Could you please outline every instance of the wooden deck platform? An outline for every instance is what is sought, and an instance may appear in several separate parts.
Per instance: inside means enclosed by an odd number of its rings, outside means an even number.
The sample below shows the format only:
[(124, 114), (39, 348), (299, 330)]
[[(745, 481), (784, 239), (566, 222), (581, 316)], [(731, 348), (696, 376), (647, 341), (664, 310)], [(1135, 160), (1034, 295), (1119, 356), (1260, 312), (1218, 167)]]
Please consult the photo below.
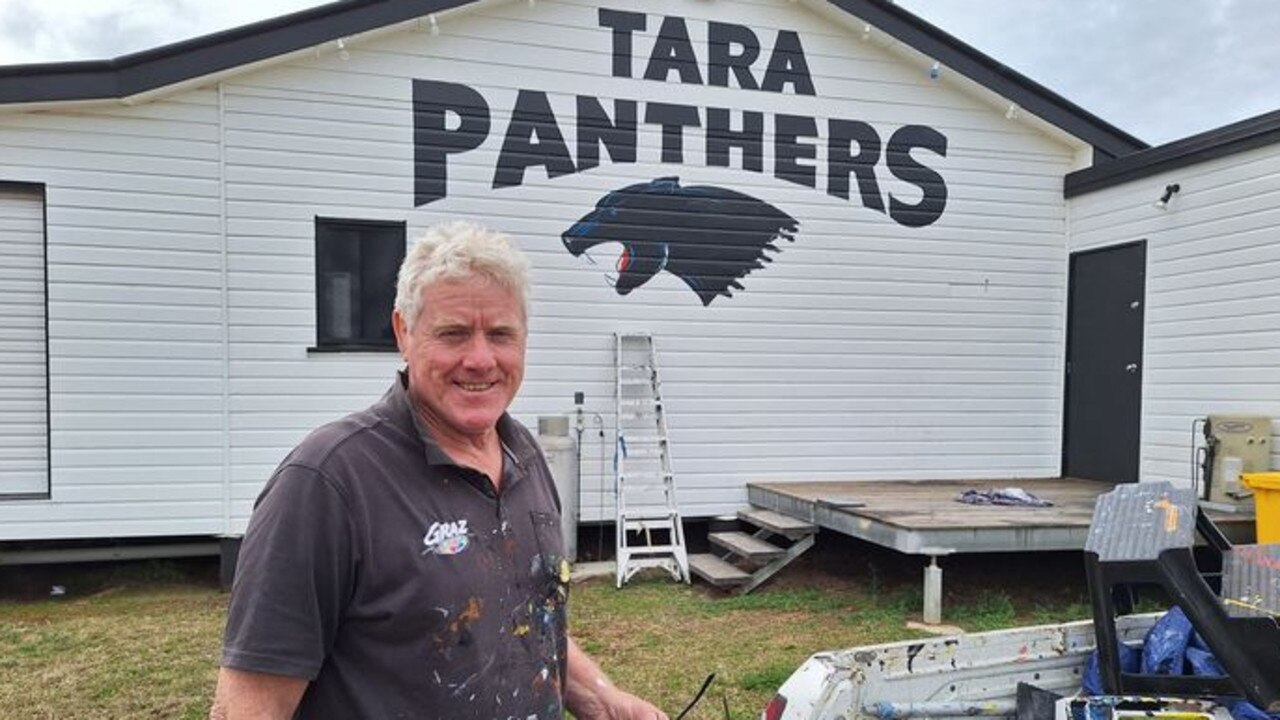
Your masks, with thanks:
[[(996, 479), (907, 481), (845, 481), (748, 484), (748, 499), (751, 505), (772, 510), (908, 554), (942, 556), (955, 553), (1078, 550), (1084, 547), (1097, 496), (1112, 489), (1113, 484), (1074, 478)], [(967, 489), (987, 490), (1014, 486), (1055, 504), (1051, 507), (976, 506), (958, 502), (954, 499)], [(1254, 530), (1253, 512), (1227, 513), (1213, 511), (1211, 517), (1233, 541), (1251, 538)]]

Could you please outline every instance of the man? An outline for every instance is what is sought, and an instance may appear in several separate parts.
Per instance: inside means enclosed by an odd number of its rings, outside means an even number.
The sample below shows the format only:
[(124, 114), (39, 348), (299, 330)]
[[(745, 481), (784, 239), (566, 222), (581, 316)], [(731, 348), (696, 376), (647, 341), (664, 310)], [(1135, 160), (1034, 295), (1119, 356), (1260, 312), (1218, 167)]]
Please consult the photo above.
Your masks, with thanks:
[(523, 379), (527, 329), (527, 263), (503, 236), (467, 222), (434, 227), (411, 249), (401, 267), (392, 322), (405, 369), (378, 404), (314, 431), (281, 463), (259, 498), (242, 545), (231, 601), (219, 679), (211, 716), (220, 720), (294, 717), (383, 720), (392, 718), (559, 719), (566, 706), (579, 719), (666, 720), (658, 708), (613, 686), (566, 634), (566, 564), (559, 532), (559, 503), (545, 460), (529, 432), (505, 413)]

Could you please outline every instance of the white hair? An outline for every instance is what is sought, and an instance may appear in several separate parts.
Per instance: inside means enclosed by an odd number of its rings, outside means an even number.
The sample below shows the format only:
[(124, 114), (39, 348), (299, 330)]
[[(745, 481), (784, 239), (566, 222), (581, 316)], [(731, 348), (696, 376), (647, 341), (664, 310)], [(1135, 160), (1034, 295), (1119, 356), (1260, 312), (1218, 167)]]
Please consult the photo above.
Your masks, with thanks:
[(526, 318), (528, 314), (528, 261), (505, 234), (468, 221), (452, 221), (431, 226), (410, 248), (399, 270), (395, 306), (408, 328), (413, 326), (421, 309), (423, 290), (434, 283), (480, 277), (487, 279), (515, 293)]

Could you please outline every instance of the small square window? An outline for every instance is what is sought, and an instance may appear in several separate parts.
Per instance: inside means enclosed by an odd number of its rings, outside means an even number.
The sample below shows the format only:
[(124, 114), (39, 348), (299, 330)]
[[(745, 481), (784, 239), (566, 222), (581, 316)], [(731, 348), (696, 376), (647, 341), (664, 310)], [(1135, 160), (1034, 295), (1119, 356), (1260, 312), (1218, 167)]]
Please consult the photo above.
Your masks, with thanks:
[(395, 348), (395, 343), (391, 320), (398, 271), (406, 252), (406, 224), (401, 222), (316, 218), (317, 347), (328, 349)]

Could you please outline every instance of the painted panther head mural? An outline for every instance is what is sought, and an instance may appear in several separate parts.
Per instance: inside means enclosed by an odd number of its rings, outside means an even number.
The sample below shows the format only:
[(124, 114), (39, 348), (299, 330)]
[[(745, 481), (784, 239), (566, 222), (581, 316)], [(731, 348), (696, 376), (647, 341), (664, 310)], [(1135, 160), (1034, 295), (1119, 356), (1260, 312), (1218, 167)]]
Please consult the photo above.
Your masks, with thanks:
[(577, 258), (601, 243), (615, 242), (623, 245), (612, 284), (619, 295), (628, 294), (664, 270), (683, 280), (707, 306), (718, 296), (732, 297), (732, 289), (743, 289), (738, 280), (772, 260), (768, 254), (781, 252), (775, 241), (782, 239), (793, 241), (800, 223), (770, 204), (740, 192), (712, 186), (681, 186), (677, 177), (666, 177), (612, 191), (598, 201), (595, 208), (561, 235), (566, 249)]

